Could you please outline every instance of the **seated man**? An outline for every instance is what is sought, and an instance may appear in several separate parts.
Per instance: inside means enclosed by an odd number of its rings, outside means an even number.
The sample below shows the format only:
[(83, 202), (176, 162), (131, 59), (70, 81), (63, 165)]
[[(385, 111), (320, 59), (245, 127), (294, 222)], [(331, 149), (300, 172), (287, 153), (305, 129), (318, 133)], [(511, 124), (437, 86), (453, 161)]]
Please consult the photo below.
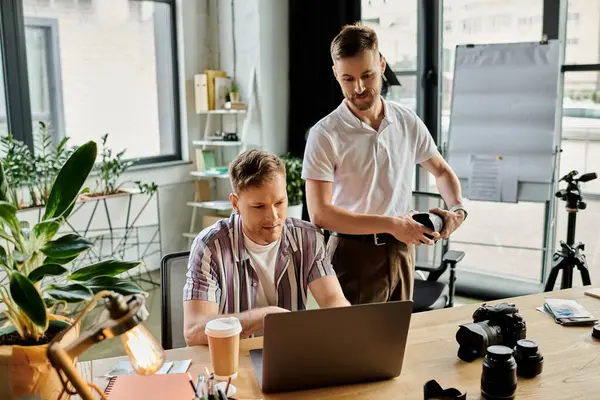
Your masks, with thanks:
[(233, 191), (229, 198), (235, 212), (229, 219), (224, 219), (205, 229), (195, 238), (191, 249), (186, 283), (184, 289), (184, 335), (188, 345), (207, 344), (207, 339), (204, 333), (206, 323), (222, 314), (227, 314), (237, 317), (242, 325), (242, 338), (263, 331), (263, 317), (267, 314), (305, 309), (309, 288), (320, 307), (349, 306), (326, 253), (322, 232), (315, 226), (307, 222), (287, 217), (287, 198), (285, 165), (277, 156), (258, 150), (249, 150), (239, 155), (230, 165), (230, 175)]

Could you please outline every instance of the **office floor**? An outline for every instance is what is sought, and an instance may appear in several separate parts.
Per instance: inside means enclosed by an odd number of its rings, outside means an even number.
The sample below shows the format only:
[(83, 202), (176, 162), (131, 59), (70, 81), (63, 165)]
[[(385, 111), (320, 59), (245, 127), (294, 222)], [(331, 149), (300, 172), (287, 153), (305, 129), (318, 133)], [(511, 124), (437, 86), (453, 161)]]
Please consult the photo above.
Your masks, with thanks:
[[(143, 288), (149, 293), (146, 304), (150, 315), (144, 325), (156, 339), (160, 341), (160, 322), (161, 296), (160, 287), (151, 287), (149, 285)], [(90, 360), (118, 356), (125, 354), (119, 338), (108, 340), (95, 346), (83, 355), (79, 360)], [(82, 329), (84, 329), (94, 323), (99, 315), (101, 308), (97, 307), (84, 319)], [(479, 302), (479, 300), (475, 299), (457, 296), (455, 299), (455, 306), (459, 306)], [(317, 308), (317, 305), (311, 295), (308, 306), (310, 308)], [(160, 281), (159, 271), (152, 271), (153, 279), (158, 282)]]

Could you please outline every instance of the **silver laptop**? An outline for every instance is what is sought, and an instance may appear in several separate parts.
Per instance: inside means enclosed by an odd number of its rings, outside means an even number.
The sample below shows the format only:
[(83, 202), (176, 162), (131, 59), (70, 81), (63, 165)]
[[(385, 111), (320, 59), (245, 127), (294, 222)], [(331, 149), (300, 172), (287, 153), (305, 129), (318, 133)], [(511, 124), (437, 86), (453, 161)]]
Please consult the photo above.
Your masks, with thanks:
[(251, 350), (250, 354), (256, 373), (258, 382), (264, 393), (284, 392), (396, 378), (401, 372), (413, 304), (412, 300), (395, 302), (378, 303), (348, 307), (270, 314), (264, 318), (264, 344), (262, 350)]

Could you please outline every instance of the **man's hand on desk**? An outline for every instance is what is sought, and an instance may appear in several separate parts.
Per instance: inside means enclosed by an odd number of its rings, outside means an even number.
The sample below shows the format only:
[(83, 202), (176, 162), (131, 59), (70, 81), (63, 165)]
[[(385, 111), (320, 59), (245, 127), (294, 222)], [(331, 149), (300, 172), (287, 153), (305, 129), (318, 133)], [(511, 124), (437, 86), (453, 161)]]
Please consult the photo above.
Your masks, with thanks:
[(464, 220), (466, 215), (463, 210), (458, 210), (454, 212), (449, 211), (438, 208), (434, 208), (429, 210), (429, 212), (439, 215), (443, 219), (444, 223), (443, 229), (440, 233), (440, 237), (443, 239), (447, 239), (452, 233), (458, 229)]

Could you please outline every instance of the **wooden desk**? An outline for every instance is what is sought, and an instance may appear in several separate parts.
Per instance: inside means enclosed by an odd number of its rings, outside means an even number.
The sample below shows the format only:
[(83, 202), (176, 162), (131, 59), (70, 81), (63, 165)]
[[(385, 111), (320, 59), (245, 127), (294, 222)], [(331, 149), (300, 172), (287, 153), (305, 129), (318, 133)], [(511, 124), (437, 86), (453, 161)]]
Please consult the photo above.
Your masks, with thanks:
[[(352, 398), (371, 399), (423, 399), (423, 384), (430, 379), (435, 379), (444, 387), (454, 387), (468, 391), (468, 399), (479, 399), (482, 358), (470, 363), (462, 362), (456, 355), (458, 347), (455, 337), (458, 325), (471, 321), (472, 314), (479, 304), (417, 314), (412, 317), (403, 369), (400, 377), (387, 381), (273, 395), (263, 395), (258, 386), (248, 353), (248, 349), (261, 348), (262, 338), (242, 340), (239, 377), (233, 381), (238, 389), (237, 399), (303, 399), (307, 398), (348, 399)], [(517, 305), (527, 324), (527, 337), (537, 342), (544, 357), (544, 369), (542, 374), (532, 379), (519, 378), (517, 399), (591, 399), (600, 397), (600, 341), (591, 337), (592, 327), (564, 327), (555, 323), (551, 317), (540, 312), (535, 308), (544, 304), (544, 296), (576, 300), (596, 316), (600, 318), (600, 300), (584, 295), (584, 288), (568, 290), (509, 299)], [(206, 346), (167, 350), (167, 358), (171, 360), (182, 359), (193, 359), (190, 371), (193, 375), (209, 365), (209, 354)], [(121, 357), (80, 363), (80, 370), (87, 371), (86, 378), (102, 376)], [(103, 384), (102, 380), (95, 379), (96, 383)]]

